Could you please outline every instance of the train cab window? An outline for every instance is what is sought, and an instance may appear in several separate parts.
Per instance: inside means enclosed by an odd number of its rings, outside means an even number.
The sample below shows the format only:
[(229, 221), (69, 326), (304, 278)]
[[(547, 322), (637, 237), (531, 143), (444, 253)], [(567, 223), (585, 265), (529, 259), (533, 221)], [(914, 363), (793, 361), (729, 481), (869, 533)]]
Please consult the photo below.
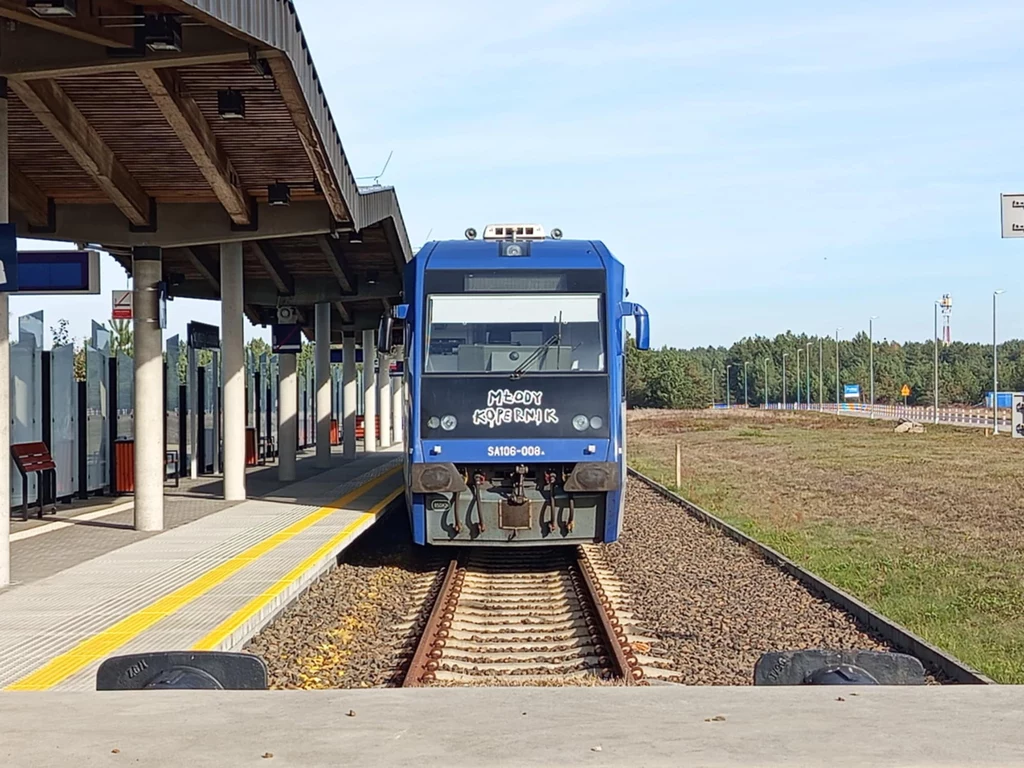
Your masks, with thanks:
[(517, 370), (551, 373), (603, 372), (605, 368), (604, 338), (600, 294), (491, 294), (430, 295), (427, 308), (425, 373), (510, 373)]

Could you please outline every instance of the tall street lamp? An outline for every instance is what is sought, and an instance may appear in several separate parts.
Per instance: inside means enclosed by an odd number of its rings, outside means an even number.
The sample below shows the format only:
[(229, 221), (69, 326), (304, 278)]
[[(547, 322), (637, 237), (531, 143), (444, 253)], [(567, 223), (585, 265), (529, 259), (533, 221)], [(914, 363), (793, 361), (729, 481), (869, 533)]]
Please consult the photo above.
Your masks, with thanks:
[(770, 397), (770, 391), (769, 378), (768, 365), (769, 359), (765, 356), (764, 363), (764, 403), (766, 407), (768, 406)]
[(934, 301), (934, 308), (934, 388), (933, 411), (933, 423), (938, 424), (939, 422), (938, 410), (939, 406), (939, 347), (938, 324), (938, 315), (940, 302)]
[(819, 410), (824, 411), (824, 397), (823, 374), (823, 337), (819, 337)]
[(728, 364), (726, 367), (725, 396), (726, 396), (726, 407), (728, 410), (731, 406), (730, 401), (730, 390), (731, 386), (730, 375), (732, 364)]
[(713, 367), (712, 368), (711, 382), (712, 386), (712, 406), (717, 405), (717, 368)]
[(993, 292), (993, 435), (998, 434), (999, 430), (998, 419), (998, 359), (997, 336), (997, 296), (1005, 292), (1001, 289)]
[(840, 378), (839, 355), (839, 332), (843, 327), (837, 327), (835, 335), (836, 347), (836, 398), (837, 412), (840, 404)]
[(869, 319), (869, 351), (870, 387), (870, 404), (871, 418), (873, 419), (875, 415), (874, 410), (875, 403), (874, 384), (874, 365), (873, 326), (873, 320), (878, 318), (878, 316), (871, 316)]
[(812, 343), (808, 341), (805, 346), (806, 350), (805, 352), (806, 384), (806, 391), (805, 400), (808, 410), (810, 410), (812, 397), (811, 388), (811, 353)]
[(783, 353), (782, 360), (782, 406), (784, 410), (786, 407), (787, 393), (786, 364), (786, 359), (790, 353)]
[(748, 387), (748, 367), (750, 364), (750, 362), (745, 360), (743, 369), (744, 373), (744, 397), (745, 407), (749, 408)]
[(801, 402), (801, 375), (800, 360), (804, 350), (798, 347), (796, 355), (796, 406), (798, 410)]

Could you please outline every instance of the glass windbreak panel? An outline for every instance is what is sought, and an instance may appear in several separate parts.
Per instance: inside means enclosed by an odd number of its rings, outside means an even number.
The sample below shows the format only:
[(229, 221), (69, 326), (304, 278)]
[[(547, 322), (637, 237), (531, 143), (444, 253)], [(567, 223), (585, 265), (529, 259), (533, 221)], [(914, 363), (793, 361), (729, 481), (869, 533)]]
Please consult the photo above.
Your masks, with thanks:
[(52, 348), (51, 357), (51, 452), (56, 464), (57, 498), (69, 497), (78, 490), (78, 443), (77, 412), (78, 408), (77, 385), (74, 376), (74, 348), (71, 344)]
[(533, 371), (552, 372), (604, 372), (605, 365), (600, 294), (558, 294), (431, 295), (428, 302), (425, 373), (505, 373)]
[(108, 485), (109, 432), (107, 428), (109, 372), (106, 353), (86, 345), (86, 352), (86, 446), (87, 488), (90, 492), (100, 490)]
[(132, 439), (134, 435), (134, 363), (133, 358), (119, 351), (117, 357), (117, 405), (118, 411), (116, 415), (117, 421), (117, 439)]

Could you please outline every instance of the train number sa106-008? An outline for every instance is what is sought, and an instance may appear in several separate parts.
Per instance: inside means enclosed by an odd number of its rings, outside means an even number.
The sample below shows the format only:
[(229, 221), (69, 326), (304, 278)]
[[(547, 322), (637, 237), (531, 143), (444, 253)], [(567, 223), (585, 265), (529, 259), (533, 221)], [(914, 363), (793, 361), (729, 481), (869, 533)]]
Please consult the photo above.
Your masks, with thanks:
[(543, 450), (538, 446), (531, 446), (527, 445), (521, 446), (488, 446), (487, 453), (488, 457), (539, 457), (544, 455)]

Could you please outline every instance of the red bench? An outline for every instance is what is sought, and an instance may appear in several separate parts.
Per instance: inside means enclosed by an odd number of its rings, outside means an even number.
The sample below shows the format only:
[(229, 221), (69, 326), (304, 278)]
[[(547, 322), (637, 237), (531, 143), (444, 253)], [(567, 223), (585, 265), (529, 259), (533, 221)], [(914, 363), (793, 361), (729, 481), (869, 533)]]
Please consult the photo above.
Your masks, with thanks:
[(28, 473), (35, 472), (38, 476), (38, 500), (39, 504), (38, 517), (42, 520), (44, 507), (44, 499), (47, 494), (44, 481), (49, 471), (53, 484), (50, 493), (50, 499), (56, 498), (56, 465), (45, 443), (41, 442), (10, 445), (11, 455), (22, 477), (22, 494), (23, 498), (22, 513), (22, 521), (28, 521)]

